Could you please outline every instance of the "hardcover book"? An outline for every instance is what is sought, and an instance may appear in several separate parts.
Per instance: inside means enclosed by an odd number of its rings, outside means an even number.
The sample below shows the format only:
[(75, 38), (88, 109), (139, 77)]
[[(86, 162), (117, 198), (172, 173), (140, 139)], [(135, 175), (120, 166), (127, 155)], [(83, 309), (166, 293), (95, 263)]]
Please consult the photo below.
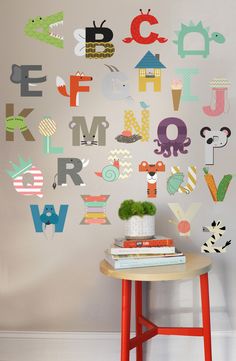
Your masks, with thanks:
[(153, 255), (160, 254), (174, 254), (176, 251), (175, 247), (170, 246), (164, 247), (129, 247), (131, 248), (125, 247), (121, 247), (114, 245), (112, 245), (110, 249), (110, 253), (113, 255), (119, 255), (138, 254), (155, 254)]
[(116, 260), (112, 258), (111, 254), (105, 252), (105, 260), (115, 269), (123, 269), (148, 267), (155, 266), (183, 264), (186, 262), (186, 257), (183, 255), (178, 256), (174, 257), (166, 257), (142, 258), (138, 258), (134, 259), (130, 258), (126, 259), (118, 259)]
[(125, 247), (129, 248), (134, 247), (159, 247), (174, 246), (174, 243), (172, 239), (167, 237), (161, 236), (155, 236), (155, 238), (143, 240), (139, 239), (135, 240), (136, 239), (128, 240), (125, 238), (121, 238), (115, 239), (115, 245), (116, 245), (120, 247)]

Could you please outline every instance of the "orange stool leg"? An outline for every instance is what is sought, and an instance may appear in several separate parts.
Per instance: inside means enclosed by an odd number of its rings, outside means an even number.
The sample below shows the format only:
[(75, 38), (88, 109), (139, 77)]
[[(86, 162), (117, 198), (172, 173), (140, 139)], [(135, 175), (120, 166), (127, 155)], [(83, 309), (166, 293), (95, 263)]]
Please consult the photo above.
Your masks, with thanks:
[[(135, 297), (136, 315), (136, 337), (141, 336), (142, 334), (142, 325), (139, 321), (139, 317), (143, 316), (142, 315), (142, 281), (135, 281)], [(141, 361), (143, 360), (142, 349), (142, 344), (138, 344), (136, 348), (136, 361)]]
[(121, 361), (129, 361), (130, 347), (130, 326), (131, 304), (131, 281), (129, 280), (122, 280), (122, 306), (121, 327)]
[(205, 361), (212, 361), (211, 337), (211, 333), (210, 314), (210, 307), (209, 294), (208, 273), (207, 273), (200, 276), (201, 293), (202, 311), (203, 329), (204, 345), (205, 357)]

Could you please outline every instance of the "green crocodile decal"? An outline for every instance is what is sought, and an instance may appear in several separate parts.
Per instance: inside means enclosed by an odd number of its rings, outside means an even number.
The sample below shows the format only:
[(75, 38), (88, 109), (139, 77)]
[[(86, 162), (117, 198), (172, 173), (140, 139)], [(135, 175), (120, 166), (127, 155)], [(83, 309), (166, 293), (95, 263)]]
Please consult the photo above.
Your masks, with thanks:
[[(192, 21), (188, 24), (190, 25), (181, 24), (181, 28), (180, 31), (176, 31), (176, 32), (178, 39), (173, 41), (173, 43), (177, 44), (178, 48), (178, 54), (183, 58), (188, 55), (202, 55), (205, 59), (209, 54), (209, 46), (211, 41), (221, 44), (225, 42), (225, 39), (223, 35), (217, 32), (213, 32), (210, 37), (209, 34), (209, 28), (204, 28), (201, 21), (197, 24), (195, 26)], [(202, 49), (186, 49), (185, 46), (185, 37), (189, 35), (191, 33), (198, 33), (202, 36), (204, 41), (204, 45)]]
[(62, 34), (63, 26), (63, 17), (64, 15), (62, 11), (57, 13), (46, 17), (37, 17), (34, 19), (30, 19), (27, 23), (24, 30), (26, 35), (33, 38), (55, 46), (59, 48), (63, 48), (64, 44), (63, 33)]

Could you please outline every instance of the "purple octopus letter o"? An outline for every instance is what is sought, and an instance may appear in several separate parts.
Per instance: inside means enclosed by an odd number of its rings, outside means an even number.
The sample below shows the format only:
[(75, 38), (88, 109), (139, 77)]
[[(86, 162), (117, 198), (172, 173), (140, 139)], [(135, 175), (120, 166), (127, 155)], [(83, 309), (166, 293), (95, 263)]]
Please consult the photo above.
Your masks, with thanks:
[[(157, 128), (157, 138), (153, 141), (157, 143), (158, 148), (154, 150), (154, 154), (163, 154), (164, 157), (170, 157), (173, 152), (173, 156), (179, 156), (178, 152), (184, 154), (188, 153), (187, 147), (191, 144), (191, 139), (187, 135), (187, 127), (183, 120), (175, 117), (170, 117), (162, 120), (159, 124)], [(167, 135), (167, 128), (171, 125), (176, 125), (178, 132), (176, 139), (169, 139)]]

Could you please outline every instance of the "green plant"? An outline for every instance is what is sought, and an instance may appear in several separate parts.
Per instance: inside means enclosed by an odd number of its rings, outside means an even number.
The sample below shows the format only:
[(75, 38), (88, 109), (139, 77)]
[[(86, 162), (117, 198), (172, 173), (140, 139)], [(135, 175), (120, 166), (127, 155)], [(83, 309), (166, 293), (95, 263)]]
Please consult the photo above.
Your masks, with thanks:
[(145, 201), (146, 202), (135, 201), (130, 199), (122, 202), (118, 211), (118, 213), (119, 217), (123, 220), (127, 220), (131, 218), (133, 216), (138, 216), (142, 217), (145, 215), (149, 215), (151, 216), (156, 214), (156, 207), (153, 203)]

